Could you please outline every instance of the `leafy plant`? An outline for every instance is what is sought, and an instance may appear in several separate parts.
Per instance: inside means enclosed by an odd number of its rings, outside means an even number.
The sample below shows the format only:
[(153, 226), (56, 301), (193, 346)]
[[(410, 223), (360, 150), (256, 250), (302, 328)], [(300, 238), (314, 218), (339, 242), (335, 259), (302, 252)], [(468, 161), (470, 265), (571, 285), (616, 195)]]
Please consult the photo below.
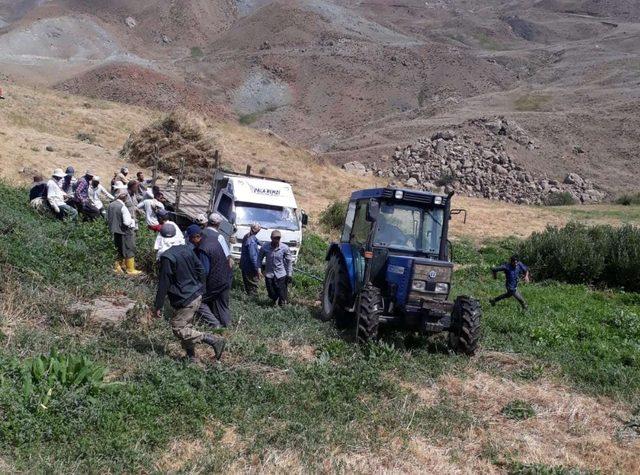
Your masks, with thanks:
[(525, 401), (521, 400), (513, 400), (503, 407), (501, 413), (506, 417), (510, 419), (519, 420), (523, 420), (528, 419), (535, 416), (536, 414), (535, 410), (531, 404)]
[(346, 214), (348, 203), (347, 201), (335, 201), (319, 214), (319, 223), (328, 230), (339, 230), (342, 228)]
[(623, 205), (623, 206), (640, 205), (640, 192), (632, 194), (624, 194), (620, 196), (615, 200), (616, 204)]
[(205, 55), (204, 54), (201, 48), (197, 46), (193, 46), (195, 47), (191, 47), (190, 53), (192, 58), (197, 59), (201, 58)]
[(94, 363), (85, 356), (71, 355), (61, 355), (56, 350), (52, 350), (48, 356), (41, 355), (26, 361), (22, 367), (22, 392), (24, 397), (28, 399), (36, 399), (38, 408), (46, 410), (49, 401), (56, 390), (73, 388), (86, 388), (90, 394), (105, 387), (104, 378), (106, 371), (105, 367)]

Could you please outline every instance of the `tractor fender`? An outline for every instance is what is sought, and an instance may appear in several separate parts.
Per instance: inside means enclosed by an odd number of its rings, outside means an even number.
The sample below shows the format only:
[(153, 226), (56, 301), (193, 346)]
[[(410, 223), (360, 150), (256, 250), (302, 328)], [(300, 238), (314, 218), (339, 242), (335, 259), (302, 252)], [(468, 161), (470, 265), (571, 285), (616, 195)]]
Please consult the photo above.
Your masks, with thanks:
[(352, 248), (349, 243), (332, 243), (329, 248), (326, 255), (325, 260), (329, 261), (334, 254), (339, 257), (347, 270), (350, 285), (352, 290), (356, 288), (356, 283), (355, 268)]

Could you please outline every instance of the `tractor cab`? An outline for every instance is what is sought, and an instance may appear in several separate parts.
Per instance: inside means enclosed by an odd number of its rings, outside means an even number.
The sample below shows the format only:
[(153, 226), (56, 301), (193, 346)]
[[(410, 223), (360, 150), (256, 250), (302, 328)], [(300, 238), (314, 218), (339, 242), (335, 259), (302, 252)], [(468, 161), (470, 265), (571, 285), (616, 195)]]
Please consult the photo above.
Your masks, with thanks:
[[(335, 319), (337, 326), (346, 327), (355, 323), (357, 338), (362, 341), (375, 338), (379, 325), (391, 325), (426, 334), (453, 329), (457, 302), (448, 301), (453, 273), (448, 236), (449, 221), (452, 215), (464, 210), (451, 210), (452, 195), (442, 195), (419, 191), (388, 188), (354, 191), (349, 202), (340, 242), (332, 244), (327, 255), (327, 264), (322, 301), (324, 319)], [(473, 309), (479, 316), (479, 307), (474, 299), (470, 299)]]

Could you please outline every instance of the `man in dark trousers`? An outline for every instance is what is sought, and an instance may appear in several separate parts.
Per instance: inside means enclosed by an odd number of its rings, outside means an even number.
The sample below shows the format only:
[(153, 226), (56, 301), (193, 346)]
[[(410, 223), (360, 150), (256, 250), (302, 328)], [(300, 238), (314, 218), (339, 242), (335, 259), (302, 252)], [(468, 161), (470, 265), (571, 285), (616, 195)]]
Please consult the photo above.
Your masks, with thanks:
[(242, 241), (240, 264), (244, 287), (247, 294), (252, 295), (256, 295), (258, 288), (258, 284), (261, 277), (261, 263), (258, 259), (260, 245), (256, 235), (261, 229), (260, 224), (256, 223), (251, 225), (250, 230), (244, 237)]
[[(222, 327), (227, 327), (231, 322), (231, 318), (229, 304), (229, 297), (231, 282), (231, 270), (228, 264), (227, 258), (218, 240), (204, 237), (202, 229), (197, 225), (191, 225), (187, 230), (187, 234), (191, 243), (195, 246), (195, 251), (205, 271), (206, 278), (206, 282), (203, 301), (209, 308), (213, 314), (219, 321)], [(206, 321), (206, 314), (203, 315)]]
[(528, 310), (528, 306), (525, 300), (518, 290), (518, 283), (520, 275), (524, 274), (524, 281), (529, 283), (530, 279), (529, 269), (526, 265), (519, 261), (518, 256), (513, 255), (508, 263), (505, 263), (500, 266), (491, 269), (495, 280), (498, 272), (505, 272), (505, 280), (506, 292), (503, 294), (489, 301), (493, 307), (499, 301), (512, 297), (516, 299), (524, 310)]
[[(204, 286), (205, 270), (200, 261), (189, 246), (183, 244), (172, 246), (161, 255), (158, 287), (155, 302), (155, 313), (157, 317), (161, 317), (165, 299), (168, 295), (171, 306), (176, 311), (170, 321), (173, 333), (180, 341), (188, 359), (194, 361), (196, 357), (195, 352), (195, 344), (204, 343), (209, 345), (213, 348), (217, 361), (222, 357), (226, 341), (221, 337), (203, 333), (195, 329), (193, 325), (194, 315), (201, 305)], [(172, 224), (165, 224), (161, 229), (160, 233), (170, 234), (176, 232)]]
[(288, 302), (288, 285), (292, 282), (293, 266), (293, 261), (289, 247), (285, 244), (281, 243), (281, 232), (275, 229), (271, 234), (271, 241), (260, 248), (258, 259), (260, 263), (265, 259), (265, 281), (268, 294), (273, 303), (283, 306)]

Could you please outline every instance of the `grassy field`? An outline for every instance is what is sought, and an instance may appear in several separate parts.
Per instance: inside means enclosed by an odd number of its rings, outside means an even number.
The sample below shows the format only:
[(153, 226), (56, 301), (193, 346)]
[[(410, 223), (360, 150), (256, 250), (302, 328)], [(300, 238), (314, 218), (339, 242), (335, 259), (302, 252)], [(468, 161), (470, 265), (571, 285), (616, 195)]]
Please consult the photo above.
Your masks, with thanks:
[[(640, 464), (640, 319), (640, 295), (546, 282), (535, 283), (522, 288), (533, 310), (523, 315), (512, 301), (493, 308), (485, 302), (501, 290), (501, 283), (492, 280), (487, 268), (507, 257), (515, 242), (495, 241), (478, 246), (462, 239), (456, 243), (456, 292), (473, 294), (482, 300), (485, 312), (483, 349), (472, 359), (449, 353), (443, 339), (387, 333), (379, 343), (360, 348), (351, 343), (351, 336), (317, 320), (319, 283), (307, 276), (296, 275), (292, 305), (285, 309), (270, 307), (263, 292), (257, 300), (248, 299), (236, 286), (232, 293), (233, 326), (226, 332), (230, 348), (221, 363), (212, 363), (211, 351), (200, 349), (200, 364), (186, 365), (166, 321), (149, 319), (146, 307), (154, 293), (151, 236), (144, 231), (139, 241), (139, 260), (150, 276), (135, 280), (110, 273), (113, 253), (104, 223), (75, 226), (40, 217), (26, 208), (25, 192), (0, 184), (0, 200), (6, 206), (0, 218), (0, 270), (3, 274), (0, 297), (0, 471), (53, 472), (249, 471), (288, 472), (407, 471), (511, 473), (633, 473)], [(92, 378), (60, 377), (59, 362), (40, 369), (34, 358), (54, 351), (77, 358)], [(118, 304), (135, 303), (135, 307), (112, 322), (96, 318), (92, 312), (73, 307), (77, 301), (92, 303), (98, 298)], [(313, 274), (322, 274), (325, 240), (308, 234), (299, 266)], [(107, 368), (103, 378), (98, 367)]]

